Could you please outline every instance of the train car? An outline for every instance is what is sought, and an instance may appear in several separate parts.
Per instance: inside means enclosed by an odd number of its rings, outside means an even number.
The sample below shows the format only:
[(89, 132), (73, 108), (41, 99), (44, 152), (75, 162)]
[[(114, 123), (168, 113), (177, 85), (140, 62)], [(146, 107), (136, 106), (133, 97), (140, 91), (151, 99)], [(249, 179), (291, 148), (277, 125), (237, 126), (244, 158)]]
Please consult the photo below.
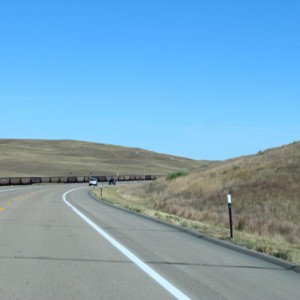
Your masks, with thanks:
[(77, 182), (79, 183), (83, 183), (85, 180), (84, 181), (85, 177), (83, 176), (77, 176)]
[(106, 176), (98, 176), (98, 181), (101, 182), (106, 182), (107, 181)]
[(19, 177), (15, 177), (13, 178), (9, 178), (9, 183), (12, 185), (19, 185), (21, 182), (21, 178)]
[(77, 183), (77, 177), (75, 176), (70, 176), (67, 178), (67, 182), (70, 183)]
[(31, 178), (29, 177), (24, 177), (20, 178), (20, 184), (25, 185), (27, 185), (31, 184)]
[(136, 180), (136, 175), (130, 175), (129, 178), (130, 181), (132, 181)]
[(60, 177), (51, 177), (50, 180), (51, 183), (59, 183), (60, 181)]
[(31, 184), (39, 184), (41, 182), (41, 178), (39, 177), (32, 177), (30, 178)]
[(60, 179), (60, 181), (58, 182), (63, 183), (67, 183), (68, 181), (68, 176), (63, 176), (59, 177)]
[(50, 183), (51, 182), (50, 177), (41, 177), (41, 183)]
[(125, 181), (125, 176), (118, 176), (118, 181)]
[(9, 178), (0, 178), (0, 186), (9, 185)]

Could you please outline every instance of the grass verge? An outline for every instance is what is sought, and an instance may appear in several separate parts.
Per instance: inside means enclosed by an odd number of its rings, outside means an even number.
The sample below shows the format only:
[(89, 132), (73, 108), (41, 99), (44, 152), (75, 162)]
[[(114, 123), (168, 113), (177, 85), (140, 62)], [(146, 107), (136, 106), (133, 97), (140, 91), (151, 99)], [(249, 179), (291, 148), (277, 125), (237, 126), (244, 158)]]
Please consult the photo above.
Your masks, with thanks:
[[(208, 220), (202, 221), (192, 220), (188, 218), (165, 212), (153, 208), (147, 199), (138, 197), (138, 191), (136, 197), (132, 192), (145, 184), (135, 183), (134, 186), (129, 187), (126, 185), (108, 186), (103, 188), (103, 195), (102, 200), (111, 204), (128, 209), (132, 211), (160, 219), (167, 222), (187, 228), (192, 229), (212, 237), (228, 241), (237, 245), (286, 260), (298, 265), (300, 264), (300, 249), (299, 245), (287, 242), (286, 240), (279, 235), (264, 235), (257, 233), (250, 233), (243, 230), (235, 230), (233, 239), (230, 239), (230, 235), (229, 226), (225, 228), (224, 224), (217, 224)], [(100, 188), (93, 188), (93, 195), (100, 200)], [(131, 191), (130, 195), (127, 193), (129, 188)]]

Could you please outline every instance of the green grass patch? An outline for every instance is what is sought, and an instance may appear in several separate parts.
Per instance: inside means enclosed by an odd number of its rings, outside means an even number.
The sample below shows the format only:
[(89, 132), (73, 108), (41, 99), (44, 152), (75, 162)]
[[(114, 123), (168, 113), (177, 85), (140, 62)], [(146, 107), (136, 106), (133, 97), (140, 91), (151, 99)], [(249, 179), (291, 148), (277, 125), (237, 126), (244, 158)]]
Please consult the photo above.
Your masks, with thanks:
[(168, 174), (166, 178), (168, 180), (174, 180), (176, 178), (188, 175), (188, 173), (186, 171), (180, 170), (181, 171), (177, 171), (169, 173)]
[(142, 213), (142, 209), (134, 207), (126, 206), (125, 207), (125, 208), (131, 211), (138, 213)]
[(282, 251), (277, 251), (279, 252), (275, 252), (273, 255), (278, 258), (285, 260), (289, 260), (290, 258), (289, 253)]

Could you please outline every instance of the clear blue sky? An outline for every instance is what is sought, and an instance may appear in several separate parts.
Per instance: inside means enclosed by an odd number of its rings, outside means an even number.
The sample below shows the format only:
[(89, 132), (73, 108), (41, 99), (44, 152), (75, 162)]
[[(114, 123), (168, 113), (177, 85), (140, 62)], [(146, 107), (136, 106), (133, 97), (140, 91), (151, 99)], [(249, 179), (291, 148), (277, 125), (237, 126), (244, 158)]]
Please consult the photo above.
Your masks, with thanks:
[(134, 147), (196, 159), (221, 160), (249, 154), (299, 140), (300, 130), (300, 0), (108, 0), (22, 0), (1, 1), (0, 10), (0, 68), (1, 138), (60, 139), (71, 139)]

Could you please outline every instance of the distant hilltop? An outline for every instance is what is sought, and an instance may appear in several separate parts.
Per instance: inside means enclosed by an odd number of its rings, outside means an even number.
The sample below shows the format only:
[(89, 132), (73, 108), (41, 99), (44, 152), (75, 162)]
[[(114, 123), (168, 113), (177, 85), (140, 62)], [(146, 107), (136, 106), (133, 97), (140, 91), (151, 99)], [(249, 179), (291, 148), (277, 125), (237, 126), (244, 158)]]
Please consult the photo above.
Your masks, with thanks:
[(0, 177), (29, 176), (60, 176), (97, 174), (102, 175), (109, 175), (152, 174), (156, 175), (163, 174), (178, 170), (188, 170), (211, 163), (204, 161), (199, 161), (181, 157), (163, 154), (137, 148), (126, 147), (97, 143), (69, 140), (52, 140), (8, 139), (0, 139)]

